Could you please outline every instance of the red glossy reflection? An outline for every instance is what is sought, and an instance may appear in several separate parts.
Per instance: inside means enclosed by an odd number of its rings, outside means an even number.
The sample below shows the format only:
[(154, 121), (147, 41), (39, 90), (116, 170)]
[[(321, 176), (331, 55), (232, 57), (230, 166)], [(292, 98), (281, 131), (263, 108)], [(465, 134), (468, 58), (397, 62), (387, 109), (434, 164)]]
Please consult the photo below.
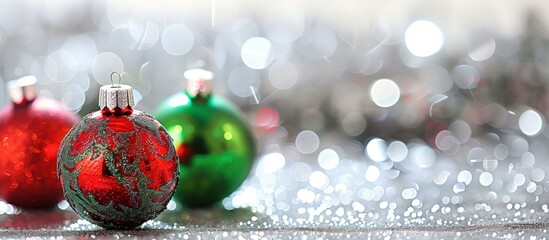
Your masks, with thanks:
[(12, 104), (0, 111), (0, 198), (14, 205), (25, 208), (48, 208), (54, 206), (63, 199), (62, 191), (56, 175), (56, 156), (60, 143), (73, 124), (77, 122), (78, 118), (75, 114), (62, 108), (56, 101), (39, 98), (33, 101), (16, 104)]
[(278, 113), (275, 109), (267, 108), (262, 108), (258, 110), (257, 111), (255, 117), (255, 125), (266, 131), (271, 131), (276, 130), (280, 123), (280, 117)]

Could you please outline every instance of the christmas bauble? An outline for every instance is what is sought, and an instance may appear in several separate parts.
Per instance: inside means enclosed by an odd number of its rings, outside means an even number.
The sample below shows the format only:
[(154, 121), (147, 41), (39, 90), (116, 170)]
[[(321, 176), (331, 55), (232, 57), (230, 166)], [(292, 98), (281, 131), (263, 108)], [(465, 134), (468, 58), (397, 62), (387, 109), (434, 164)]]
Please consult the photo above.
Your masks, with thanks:
[(32, 76), (28, 76), (8, 83), (12, 103), (0, 111), (0, 198), (15, 206), (26, 208), (49, 208), (54, 206), (63, 199), (62, 189), (56, 174), (56, 154), (62, 140), (73, 124), (78, 121), (78, 115), (66, 110), (56, 101), (44, 98), (36, 98), (36, 92), (35, 88), (36, 78)]
[(83, 218), (106, 229), (132, 229), (156, 217), (165, 209), (177, 186), (179, 172), (177, 156), (171, 139), (164, 127), (148, 114), (132, 109), (133, 103), (132, 88), (126, 85), (109, 85), (101, 87), (100, 100), (101, 110), (88, 114), (72, 128), (62, 142), (58, 155), (58, 171), (62, 184), (65, 197), (72, 208)]
[(185, 73), (188, 83), (187, 91), (175, 94), (167, 99), (160, 107), (156, 115), (158, 120), (165, 126), (172, 137), (180, 160), (180, 182), (174, 197), (176, 201), (188, 207), (208, 207), (234, 192), (243, 182), (250, 172), (255, 154), (255, 143), (246, 121), (235, 106), (221, 97), (210, 94), (212, 73), (201, 69), (197, 70), (190, 70)]

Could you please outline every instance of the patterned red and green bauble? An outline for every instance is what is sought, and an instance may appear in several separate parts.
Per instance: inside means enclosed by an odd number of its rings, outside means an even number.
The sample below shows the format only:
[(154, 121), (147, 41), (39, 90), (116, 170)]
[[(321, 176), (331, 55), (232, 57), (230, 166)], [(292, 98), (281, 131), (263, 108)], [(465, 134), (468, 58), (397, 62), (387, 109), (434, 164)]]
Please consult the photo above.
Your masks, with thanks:
[(62, 142), (58, 155), (58, 172), (66, 199), (72, 208), (83, 218), (106, 229), (132, 229), (157, 216), (165, 209), (175, 190), (178, 182), (179, 170), (178, 160), (172, 140), (161, 124), (148, 114), (133, 109), (133, 89), (127, 85), (116, 84), (100, 87), (100, 110), (87, 115), (71, 129)]

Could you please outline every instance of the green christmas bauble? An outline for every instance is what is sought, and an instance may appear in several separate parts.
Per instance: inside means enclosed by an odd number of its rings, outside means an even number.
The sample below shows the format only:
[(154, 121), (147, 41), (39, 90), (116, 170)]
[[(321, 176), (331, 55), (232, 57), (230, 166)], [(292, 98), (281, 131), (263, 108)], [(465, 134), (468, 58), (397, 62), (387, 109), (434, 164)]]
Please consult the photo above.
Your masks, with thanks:
[(255, 146), (254, 139), (246, 121), (234, 105), (222, 97), (211, 95), (198, 95), (194, 96), (187, 91), (176, 94), (168, 98), (160, 107), (156, 115), (159, 122), (163, 124), (173, 139), (176, 150), (180, 160), (180, 179), (174, 198), (178, 202), (188, 207), (207, 207), (220, 201), (236, 190), (246, 179), (251, 169), (255, 155)]

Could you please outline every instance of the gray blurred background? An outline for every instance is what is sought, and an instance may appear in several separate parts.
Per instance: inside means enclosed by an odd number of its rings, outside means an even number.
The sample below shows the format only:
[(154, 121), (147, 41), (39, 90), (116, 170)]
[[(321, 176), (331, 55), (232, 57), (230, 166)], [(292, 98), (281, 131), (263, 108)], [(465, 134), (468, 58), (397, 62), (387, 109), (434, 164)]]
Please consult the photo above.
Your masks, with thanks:
[[(408, 141), (415, 138), (423, 139), (434, 147), (437, 133), (452, 126), (475, 136), (487, 131), (517, 127), (520, 115), (529, 109), (527, 117), (543, 119), (539, 125), (525, 126), (533, 135), (541, 133), (548, 108), (547, 83), (547, 37), (545, 33), (549, 19), (544, 12), (547, 4), (536, 1), (510, 1), (502, 4), (497, 1), (461, 1), (452, 3), (432, 1), (348, 1), (341, 3), (322, 1), (154, 1), (79, 1), (58, 0), (40, 3), (33, 1), (1, 1), (0, 6), (0, 107), (8, 103), (4, 82), (26, 75), (37, 75), (39, 83), (40, 95), (61, 101), (64, 107), (83, 115), (96, 109), (98, 86), (109, 83), (111, 71), (124, 72), (123, 82), (135, 86), (139, 109), (152, 113), (164, 98), (184, 88), (183, 72), (188, 68), (203, 67), (216, 73), (216, 93), (229, 98), (244, 110), (260, 136), (280, 130), (294, 137), (303, 130), (311, 130), (317, 135), (332, 134), (342, 138), (351, 138), (362, 142), (372, 136)], [(464, 136), (455, 136), (448, 143), (465, 141)]]
[[(501, 134), (510, 134), (527, 142), (549, 134), (545, 129), (549, 103), (547, 78), (548, 48), (546, 3), (535, 1), (482, 1), (439, 2), (435, 1), (349, 1), (337, 3), (326, 1), (118, 1), (81, 1), (58, 0), (45, 2), (25, 1), (0, 1), (0, 107), (9, 103), (5, 87), (7, 81), (27, 75), (37, 75), (40, 96), (58, 99), (65, 108), (83, 115), (97, 109), (98, 87), (110, 83), (111, 71), (124, 72), (122, 82), (134, 86), (139, 110), (152, 113), (167, 96), (184, 89), (183, 72), (190, 68), (203, 67), (216, 73), (215, 93), (227, 97), (244, 111), (258, 138), (262, 152), (268, 152), (272, 144), (285, 143), (294, 146), (298, 153), (321, 160), (321, 150), (335, 144), (331, 149), (338, 156), (346, 152), (378, 162), (390, 161), (399, 162), (410, 157), (417, 166), (429, 168), (439, 154), (471, 163), (502, 160), (513, 154), (514, 140), (504, 141)], [(519, 148), (517, 157), (524, 153)]]

